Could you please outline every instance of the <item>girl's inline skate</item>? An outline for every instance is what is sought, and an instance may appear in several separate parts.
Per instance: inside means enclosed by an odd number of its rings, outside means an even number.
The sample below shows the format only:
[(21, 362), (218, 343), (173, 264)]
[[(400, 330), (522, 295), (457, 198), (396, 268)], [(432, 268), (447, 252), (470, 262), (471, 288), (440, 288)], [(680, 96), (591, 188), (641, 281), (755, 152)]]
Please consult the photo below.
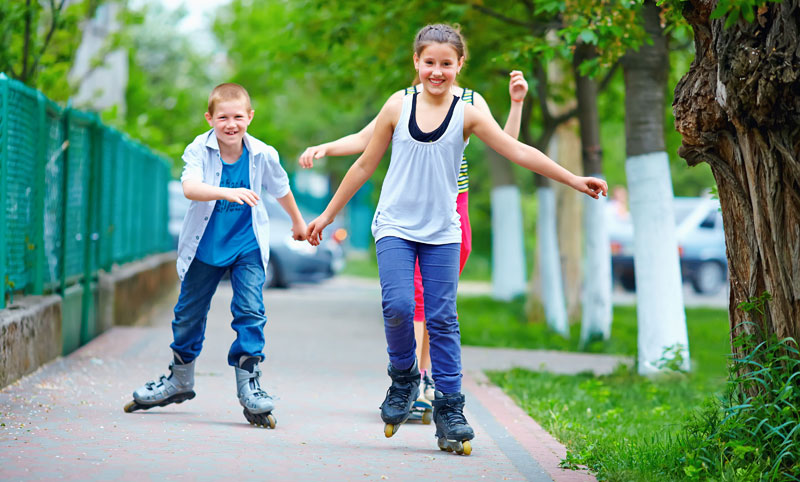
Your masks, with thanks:
[(474, 431), (467, 422), (463, 414), (465, 399), (464, 395), (458, 392), (445, 395), (437, 389), (433, 403), (433, 417), (436, 428), (436, 435), (438, 447), (444, 451), (455, 452), (459, 455), (470, 455), (472, 449), (470, 440), (474, 438)]
[(420, 376), (416, 361), (408, 370), (397, 370), (390, 363), (387, 370), (388, 374), (392, 380), (392, 383), (388, 390), (384, 401), (381, 406), (381, 417), (385, 424), (384, 434), (388, 438), (395, 434), (401, 424), (407, 421), (411, 414), (412, 406), (419, 396), (419, 392)]

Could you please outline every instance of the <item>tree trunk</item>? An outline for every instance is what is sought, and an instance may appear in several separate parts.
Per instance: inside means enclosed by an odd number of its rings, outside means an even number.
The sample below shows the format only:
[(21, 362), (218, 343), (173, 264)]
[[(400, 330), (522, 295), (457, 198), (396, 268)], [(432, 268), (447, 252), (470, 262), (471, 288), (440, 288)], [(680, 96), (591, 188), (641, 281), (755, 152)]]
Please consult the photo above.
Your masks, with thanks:
[[(602, 197), (597, 201), (583, 195), (583, 211), (584, 253), (585, 251), (582, 288), (582, 315), (580, 345), (584, 346), (593, 338), (609, 339), (612, 319), (612, 289), (610, 243), (606, 217), (607, 213), (606, 198)], [(580, 75), (578, 67), (584, 60), (591, 58), (596, 54), (592, 45), (580, 43), (577, 47), (574, 57), (574, 72), (576, 80), (576, 95), (578, 103), (578, 116), (582, 149), (583, 173), (588, 176), (602, 177), (602, 154), (600, 140), (600, 126), (597, 102), (597, 83), (590, 77)]]
[[(683, 14), (694, 30), (696, 55), (689, 71), (676, 86), (674, 106), (676, 128), (684, 138), (679, 154), (691, 165), (708, 162), (716, 179), (723, 216), (731, 285), (729, 307), (732, 336), (753, 332), (761, 341), (766, 333), (800, 340), (800, 185), (800, 0), (764, 4), (756, 10), (756, 20), (751, 23), (740, 21), (729, 29), (723, 29), (724, 18), (712, 21), (709, 17), (717, 2), (693, 0), (685, 5)], [(736, 308), (739, 304), (759, 296), (766, 291), (773, 297), (765, 306), (762, 315), (755, 311), (748, 313)], [(755, 326), (746, 321), (758, 321)]]
[(647, 0), (641, 9), (645, 28), (653, 41), (652, 45), (644, 45), (636, 52), (628, 52), (623, 59), (626, 94), (625, 104), (626, 118), (626, 169), (634, 231), (634, 264), (637, 293), (638, 351), (639, 373), (646, 374), (657, 372), (664, 366), (664, 359), (674, 359), (682, 369), (689, 369), (688, 343), (673, 205), (672, 187), (664, 137), (664, 99), (669, 61), (666, 41), (660, 22), (660, 10), (652, 0)]
[(511, 163), (491, 149), (486, 149), (492, 180), (491, 203), (492, 237), (492, 294), (495, 299), (508, 300), (525, 293), (526, 278), (521, 201), (519, 189), (514, 181)]
[[(569, 330), (564, 298), (564, 291), (561, 270), (557, 230), (555, 196), (550, 179), (535, 173), (534, 177), (537, 188), (536, 194), (538, 202), (537, 213), (537, 226), (538, 284), (534, 279), (529, 285), (529, 292), (526, 308), (528, 319), (535, 319), (539, 306), (536, 301), (539, 297), (536, 291), (537, 284), (540, 289), (541, 295), (541, 305), (544, 309), (545, 318), (549, 327), (565, 337), (569, 337)], [(525, 144), (536, 145), (530, 134), (530, 113), (522, 117), (521, 136)], [(545, 141), (549, 145), (555, 131), (555, 126), (545, 126)], [(557, 155), (550, 151), (551, 157), (557, 160)], [(541, 150), (542, 146), (536, 146)]]
[[(556, 199), (557, 236), (560, 255), (560, 262), (564, 285), (564, 296), (568, 320), (575, 321), (581, 319), (581, 288), (583, 228), (582, 222), (583, 200), (586, 196), (571, 188), (560, 183), (553, 183)], [(558, 145), (558, 163), (576, 175), (583, 175), (577, 121), (573, 119), (561, 124), (557, 129), (554, 140)]]

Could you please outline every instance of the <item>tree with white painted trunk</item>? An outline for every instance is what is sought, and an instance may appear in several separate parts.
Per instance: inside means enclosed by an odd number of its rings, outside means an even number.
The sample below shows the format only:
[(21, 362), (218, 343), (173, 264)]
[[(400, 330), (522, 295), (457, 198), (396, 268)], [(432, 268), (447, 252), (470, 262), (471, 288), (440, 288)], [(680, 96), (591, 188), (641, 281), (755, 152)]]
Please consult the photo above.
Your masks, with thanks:
[(659, 372), (667, 359), (671, 359), (684, 370), (689, 370), (689, 351), (673, 205), (673, 196), (670, 172), (664, 137), (664, 100), (669, 62), (666, 37), (660, 22), (660, 8), (651, 0), (646, 0), (641, 9), (644, 27), (653, 42), (627, 54), (622, 59), (625, 82), (626, 169), (631, 213), (634, 230), (634, 267), (636, 280), (638, 332), (638, 364), (641, 375)]
[[(598, 200), (583, 200), (584, 250), (584, 258), (582, 292), (582, 317), (580, 339), (580, 346), (585, 346), (590, 340), (598, 338), (605, 340), (610, 337), (612, 318), (612, 304), (611, 297), (612, 289), (610, 243), (607, 222), (597, 222), (598, 219), (605, 219), (607, 215), (606, 197)], [(596, 177), (602, 177), (602, 153), (600, 145), (600, 126), (597, 103), (598, 87), (596, 81), (588, 75), (581, 75), (580, 66), (584, 61), (596, 59), (596, 50), (593, 45), (581, 42), (576, 47), (573, 60), (576, 83), (576, 94), (578, 105), (578, 117), (580, 125), (583, 166), (584, 174)]]

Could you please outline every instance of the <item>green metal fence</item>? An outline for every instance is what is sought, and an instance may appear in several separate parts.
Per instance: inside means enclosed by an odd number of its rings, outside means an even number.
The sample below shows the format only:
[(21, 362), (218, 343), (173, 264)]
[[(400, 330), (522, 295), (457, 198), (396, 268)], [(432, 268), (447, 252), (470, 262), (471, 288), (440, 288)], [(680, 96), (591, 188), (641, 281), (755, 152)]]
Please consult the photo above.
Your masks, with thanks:
[(68, 352), (95, 336), (96, 286), (97, 271), (171, 249), (168, 227), (168, 182), (170, 178), (169, 164), (144, 146), (102, 123), (96, 115), (69, 108), (63, 109), (38, 92), (0, 73), (0, 207), (0, 278), (3, 282), (0, 310), (17, 294), (60, 293), (64, 298), (64, 352)]

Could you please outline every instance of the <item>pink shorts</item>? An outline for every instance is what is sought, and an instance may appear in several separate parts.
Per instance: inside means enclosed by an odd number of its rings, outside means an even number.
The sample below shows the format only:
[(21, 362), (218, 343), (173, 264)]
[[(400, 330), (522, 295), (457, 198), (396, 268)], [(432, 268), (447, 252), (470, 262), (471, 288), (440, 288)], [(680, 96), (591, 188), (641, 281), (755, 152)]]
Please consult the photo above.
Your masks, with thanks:
[[(459, 275), (462, 271), (472, 250), (472, 235), (468, 209), (468, 192), (458, 193), (456, 205), (457, 211), (460, 216), (462, 236), (461, 244), (459, 270)], [(418, 262), (416, 263), (414, 277), (415, 293), (415, 308), (414, 321), (421, 322), (425, 320), (422, 280)]]

